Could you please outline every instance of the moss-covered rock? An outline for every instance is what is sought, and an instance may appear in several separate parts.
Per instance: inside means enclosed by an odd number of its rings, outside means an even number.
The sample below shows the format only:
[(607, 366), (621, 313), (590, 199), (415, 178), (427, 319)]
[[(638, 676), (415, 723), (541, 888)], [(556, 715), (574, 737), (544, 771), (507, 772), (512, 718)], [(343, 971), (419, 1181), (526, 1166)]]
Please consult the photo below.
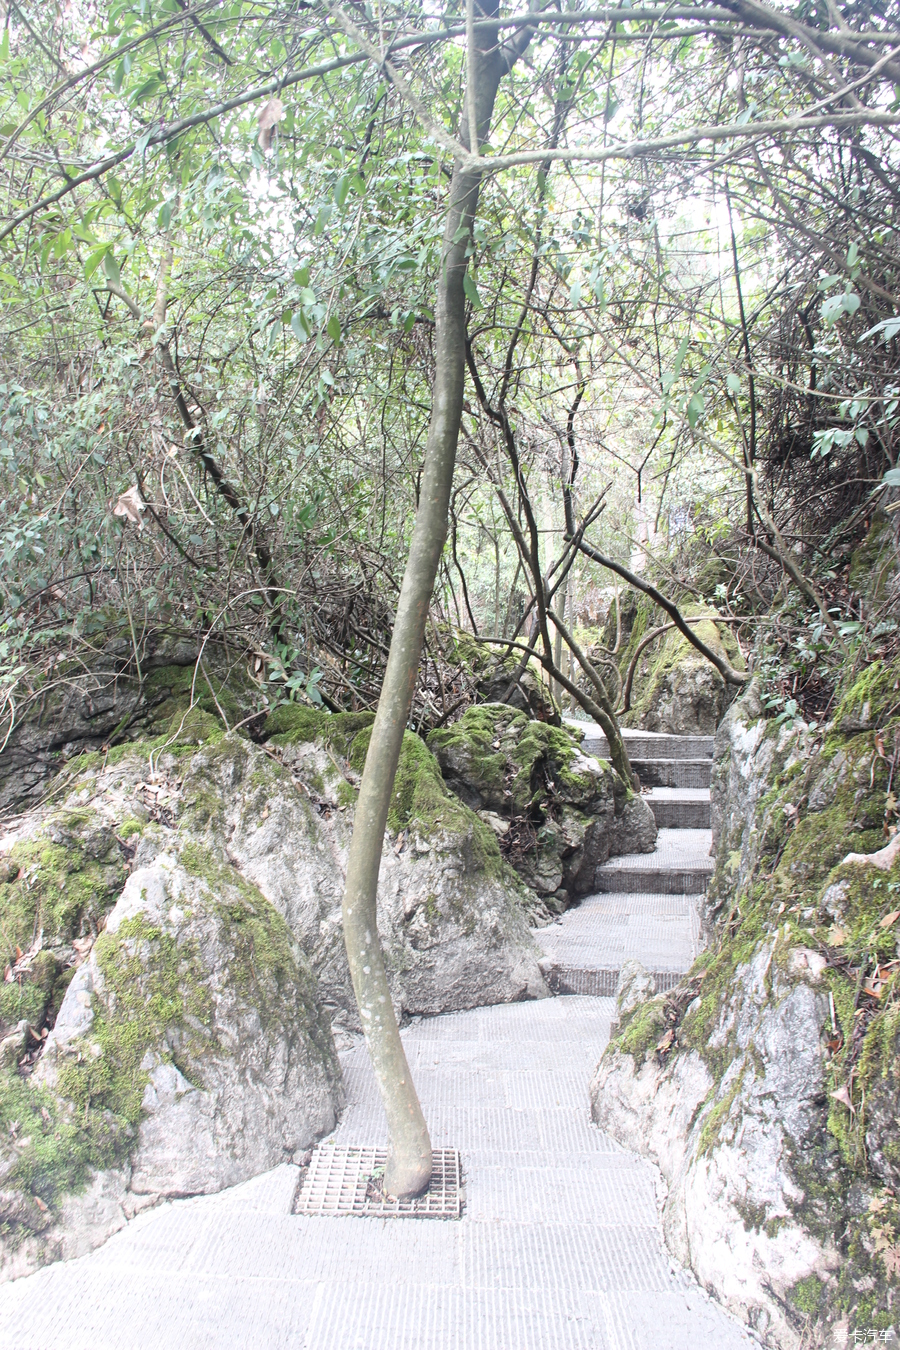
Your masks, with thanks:
[(560, 726), (561, 715), (542, 668), (534, 658), (528, 660), (522, 669), (520, 654), (514, 652), (505, 658), (497, 648), (476, 641), (465, 631), (457, 629), (448, 634), (449, 646), (455, 660), (466, 670), (473, 684), (476, 701), (482, 703), (502, 702), (524, 714), (527, 718)]
[[(14, 822), (0, 886), (0, 929), (19, 949), (1, 989), (6, 1033), (0, 1049), (0, 1277), (18, 1274), (58, 1255), (76, 1255), (102, 1241), (139, 1208), (161, 1196), (216, 1190), (290, 1158), (332, 1125), (341, 1096), (331, 1031), (308, 960), (277, 909), (231, 865), (221, 839), (213, 849), (200, 835), (219, 806), (182, 791), (200, 742), (210, 752), (222, 743), (222, 723), (196, 708), (153, 740), (128, 744), (115, 754), (81, 757), (66, 780), (70, 793), (63, 805)], [(233, 737), (235, 760), (246, 743)]]
[[(717, 738), (712, 794), (716, 865), (705, 917), (711, 945), (681, 988), (642, 1009), (643, 1026), (625, 1028), (603, 1058), (594, 1088), (596, 1117), (622, 1139), (657, 1158), (671, 1184), (664, 1225), (672, 1249), (773, 1347), (844, 1345), (848, 1326), (891, 1326), (900, 1248), (895, 1189), (900, 1179), (900, 991), (898, 987), (900, 863), (864, 861), (883, 846), (894, 820), (890, 760), (882, 751), (898, 722), (891, 698), (897, 672), (871, 668), (840, 691), (834, 724), (824, 732), (765, 718), (755, 686), (730, 708)], [(872, 729), (846, 733), (848, 712), (868, 700)], [(660, 1111), (676, 1109), (684, 1123), (662, 1146)], [(653, 1041), (670, 1009), (668, 1030)]]
[(264, 706), (259, 687), (246, 670), (246, 660), (217, 644), (208, 644), (202, 653), (197, 639), (162, 629), (145, 632), (136, 664), (132, 639), (127, 623), (117, 633), (115, 617), (111, 616), (102, 649), (91, 648), (87, 667), (84, 659), (60, 660), (38, 686), (9, 731), (0, 758), (0, 809), (22, 808), (41, 799), (49, 779), (78, 754), (103, 752), (124, 742), (150, 738), (166, 731), (193, 707), (215, 718), (222, 728), (239, 725)]
[[(434, 758), (419, 737), (406, 733), (384, 849), (378, 890), (379, 928), (397, 1012), (430, 1013), (545, 994), (528, 923), (534, 899), (502, 858), (493, 830), (445, 787)], [(301, 715), (280, 716), (266, 752), (234, 738), (198, 753), (182, 787), (182, 813), (196, 835), (227, 854), (281, 912), (312, 963), (322, 999), (340, 1026), (359, 1026), (343, 944), (341, 905), (357, 785), (368, 742), (370, 719), (357, 727), (325, 714), (318, 720)]]
[[(735, 693), (718, 672), (676, 628), (670, 628), (638, 654), (631, 695), (631, 708), (623, 718), (624, 725), (655, 732), (686, 735), (713, 734)], [(682, 606), (685, 619), (702, 621), (691, 624), (692, 629), (707, 646), (739, 670), (744, 666), (740, 651), (726, 625), (716, 625), (714, 612), (705, 605)], [(628, 641), (621, 654), (619, 666), (624, 678), (641, 641), (649, 631), (667, 621), (666, 616), (644, 596), (637, 603)]]
[(427, 739), (445, 779), (459, 799), (490, 821), (499, 834), (501, 850), (529, 885), (561, 906), (593, 889), (595, 869), (613, 853), (652, 851), (657, 830), (649, 807), (629, 789), (609, 765), (584, 755), (579, 748), (581, 732), (528, 719), (522, 712), (500, 703), (473, 706), (453, 726), (433, 731)]

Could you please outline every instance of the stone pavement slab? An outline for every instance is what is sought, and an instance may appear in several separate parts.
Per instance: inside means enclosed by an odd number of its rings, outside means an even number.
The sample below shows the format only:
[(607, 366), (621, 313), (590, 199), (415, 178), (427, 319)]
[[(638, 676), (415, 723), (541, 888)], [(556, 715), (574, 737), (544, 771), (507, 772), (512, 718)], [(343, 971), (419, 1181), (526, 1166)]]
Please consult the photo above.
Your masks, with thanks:
[[(142, 1215), (88, 1257), (51, 1267), (0, 1289), (1, 1350), (453, 1350), (738, 1350), (754, 1343), (688, 1276), (674, 1268), (659, 1238), (653, 1169), (606, 1138), (588, 1119), (588, 1079), (607, 1041), (613, 1002), (598, 998), (563, 998), (489, 1008), (416, 1022), (403, 1033), (436, 1145), (462, 1149), (467, 1201), (462, 1221), (303, 1217), (291, 1213), (300, 1170), (288, 1165), (217, 1196), (169, 1203)], [(384, 1143), (385, 1121), (362, 1044), (345, 1053), (349, 1106), (333, 1138), (340, 1143)]]

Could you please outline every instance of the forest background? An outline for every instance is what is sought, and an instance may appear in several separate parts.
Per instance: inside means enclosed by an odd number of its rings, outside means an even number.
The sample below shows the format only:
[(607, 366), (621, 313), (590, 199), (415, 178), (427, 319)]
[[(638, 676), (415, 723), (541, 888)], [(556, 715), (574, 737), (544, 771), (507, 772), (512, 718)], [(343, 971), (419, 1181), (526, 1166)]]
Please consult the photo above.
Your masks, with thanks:
[[(138, 674), (142, 638), (160, 624), (200, 634), (246, 660), (264, 703), (298, 697), (349, 710), (375, 705), (417, 499), (434, 372), (434, 308), (447, 194), (466, 86), (466, 17), (453, 10), (169, 2), (8, 8), (0, 52), (4, 334), (0, 463), (5, 728), (37, 694), (62, 654), (93, 663), (112, 627), (127, 626)], [(729, 618), (745, 649), (766, 629), (770, 696), (813, 717), (826, 711), (835, 663), (891, 640), (884, 615), (872, 626), (853, 610), (842, 565), (893, 488), (898, 407), (896, 294), (897, 38), (886, 6), (740, 5), (552, 12), (482, 30), (528, 48), (499, 88), (477, 218), (466, 242), (466, 397), (449, 520), (411, 722), (422, 729), (453, 718), (470, 692), (452, 630), (527, 641), (544, 597), (588, 646), (623, 580), (589, 553), (652, 577), (670, 602), (703, 599)], [(566, 544), (567, 495), (583, 547)], [(573, 670), (554, 629), (555, 664)]]

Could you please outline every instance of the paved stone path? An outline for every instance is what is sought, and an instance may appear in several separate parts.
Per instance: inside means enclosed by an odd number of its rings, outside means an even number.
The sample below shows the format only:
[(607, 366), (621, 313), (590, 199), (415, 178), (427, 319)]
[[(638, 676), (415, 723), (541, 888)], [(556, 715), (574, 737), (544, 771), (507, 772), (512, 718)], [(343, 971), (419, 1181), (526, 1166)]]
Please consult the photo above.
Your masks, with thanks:
[[(140, 1216), (91, 1256), (51, 1267), (0, 1289), (0, 1347), (7, 1350), (702, 1350), (737, 1350), (754, 1342), (668, 1258), (658, 1232), (654, 1171), (601, 1134), (589, 1121), (588, 1081), (608, 1039), (613, 999), (576, 996), (488, 1008), (419, 1021), (405, 1029), (404, 1039), (436, 1145), (460, 1149), (465, 1169), (466, 1203), (462, 1221), (303, 1217), (292, 1213), (300, 1172), (288, 1165), (220, 1195), (170, 1203)], [(610, 970), (627, 954), (645, 953), (655, 966), (687, 967), (696, 942), (689, 896), (615, 891), (592, 898), (551, 930), (557, 943), (590, 944)], [(334, 1142), (371, 1145), (385, 1140), (385, 1123), (362, 1044), (343, 1054), (349, 1103)]]

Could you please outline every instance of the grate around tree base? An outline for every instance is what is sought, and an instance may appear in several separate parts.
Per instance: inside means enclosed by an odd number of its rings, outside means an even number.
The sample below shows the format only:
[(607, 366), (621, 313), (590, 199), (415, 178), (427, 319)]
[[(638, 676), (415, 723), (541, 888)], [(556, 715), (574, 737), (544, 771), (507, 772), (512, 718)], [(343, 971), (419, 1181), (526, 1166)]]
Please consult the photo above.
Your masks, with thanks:
[(321, 1145), (313, 1153), (308, 1171), (294, 1206), (294, 1214), (331, 1216), (352, 1215), (386, 1217), (460, 1219), (462, 1210), (462, 1178), (459, 1152), (452, 1149), (433, 1149), (433, 1169), (429, 1189), (421, 1196), (408, 1200), (399, 1200), (384, 1194), (381, 1181), (387, 1160), (387, 1149), (355, 1146)]

